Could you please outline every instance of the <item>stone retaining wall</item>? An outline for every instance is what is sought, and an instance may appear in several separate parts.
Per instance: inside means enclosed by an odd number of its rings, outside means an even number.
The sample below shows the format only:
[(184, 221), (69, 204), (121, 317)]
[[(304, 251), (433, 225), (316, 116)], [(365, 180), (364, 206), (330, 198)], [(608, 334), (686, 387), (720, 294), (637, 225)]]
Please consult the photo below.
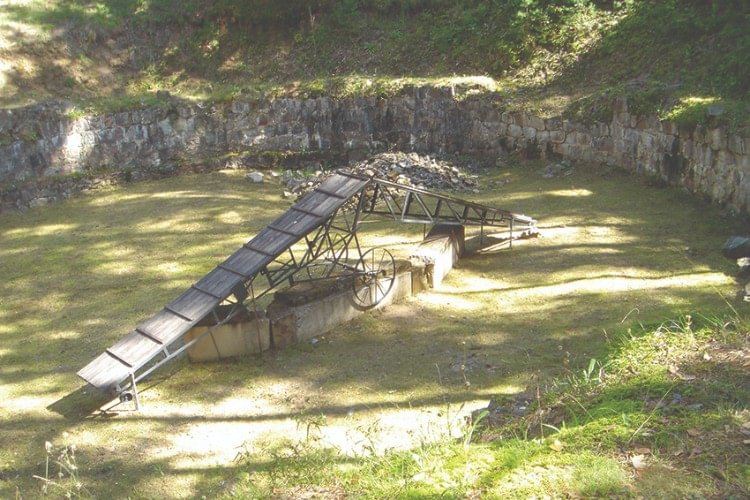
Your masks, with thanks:
[(51, 103), (22, 109), (0, 111), (0, 185), (5, 185), (6, 198), (12, 190), (6, 187), (68, 173), (162, 169), (169, 170), (172, 161), (198, 162), (207, 157), (232, 151), (263, 150), (365, 152), (393, 148), (416, 152), (502, 155), (517, 151), (529, 155), (604, 163), (663, 180), (738, 211), (747, 211), (750, 206), (750, 132), (730, 136), (723, 127), (680, 130), (675, 124), (630, 114), (624, 98), (613, 102), (613, 119), (608, 123), (580, 124), (557, 118), (543, 119), (530, 113), (506, 111), (500, 96), (458, 96), (452, 88), (412, 88), (395, 97), (289, 99), (242, 101), (214, 104), (195, 104), (169, 97), (162, 106), (79, 118), (70, 117), (67, 105)]

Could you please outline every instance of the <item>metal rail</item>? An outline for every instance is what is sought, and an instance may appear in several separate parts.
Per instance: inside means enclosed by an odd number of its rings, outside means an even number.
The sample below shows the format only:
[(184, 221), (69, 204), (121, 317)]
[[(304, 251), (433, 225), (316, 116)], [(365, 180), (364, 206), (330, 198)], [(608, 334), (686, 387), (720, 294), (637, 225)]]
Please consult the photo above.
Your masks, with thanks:
[(372, 178), (370, 186), (363, 191), (366, 200), (363, 206), (363, 212), (368, 215), (383, 217), (406, 223), (473, 225), (497, 227), (515, 227), (516, 229), (534, 231), (536, 222), (533, 218), (506, 210), (490, 207), (442, 194), (410, 186), (401, 185), (387, 180)]

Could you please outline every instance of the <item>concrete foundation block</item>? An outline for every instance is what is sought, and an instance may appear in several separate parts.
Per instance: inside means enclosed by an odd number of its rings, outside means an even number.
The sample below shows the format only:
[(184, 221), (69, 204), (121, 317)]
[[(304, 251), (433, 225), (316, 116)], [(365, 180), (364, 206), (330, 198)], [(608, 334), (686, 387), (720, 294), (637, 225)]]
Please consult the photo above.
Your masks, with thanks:
[(422, 242), (412, 254), (411, 259), (425, 264), (427, 282), (431, 288), (438, 288), (444, 278), (457, 262), (465, 249), (465, 230), (463, 226), (451, 225), (435, 225)]
[(239, 322), (231, 322), (214, 328), (212, 332), (206, 334), (209, 330), (210, 326), (196, 326), (186, 333), (184, 339), (186, 343), (202, 335), (204, 336), (187, 350), (188, 357), (191, 362), (207, 362), (239, 357), (250, 354), (258, 353), (270, 349), (270, 325), (268, 318), (244, 318)]
[[(412, 295), (412, 274), (410, 269), (396, 274), (391, 291), (384, 297), (377, 297), (381, 301), (373, 308), (364, 308), (356, 302), (353, 287), (350, 287), (305, 303), (295, 299), (295, 287), (285, 290), (283, 294), (278, 294), (267, 310), (270, 321), (273, 348), (278, 349), (325, 334), (340, 324), (350, 321), (366, 312), (384, 307)], [(310, 291), (305, 288), (303, 294), (308, 295)], [(376, 297), (376, 289), (370, 292)]]
[(458, 251), (454, 258), (454, 264), (465, 253), (465, 227), (461, 225), (445, 224), (437, 224), (431, 228), (425, 238), (425, 241), (434, 238), (445, 236), (451, 236), (455, 241)]
[(415, 261), (412, 266), (411, 270), (412, 292), (415, 295), (429, 289), (429, 285), (426, 274), (426, 264), (422, 262), (417, 262)]
[(275, 301), (266, 309), (270, 320), (271, 342), (273, 349), (283, 349), (298, 342), (296, 331), (297, 318), (294, 313), (294, 307)]

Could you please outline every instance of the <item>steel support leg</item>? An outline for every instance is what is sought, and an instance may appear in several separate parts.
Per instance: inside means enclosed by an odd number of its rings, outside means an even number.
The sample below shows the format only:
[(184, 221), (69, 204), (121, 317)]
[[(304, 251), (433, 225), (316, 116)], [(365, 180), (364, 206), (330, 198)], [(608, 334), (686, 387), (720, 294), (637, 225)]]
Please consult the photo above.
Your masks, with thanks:
[(139, 395), (138, 392), (134, 373), (131, 372), (130, 377), (130, 381), (133, 393), (133, 399), (136, 411), (139, 411), (140, 409)]

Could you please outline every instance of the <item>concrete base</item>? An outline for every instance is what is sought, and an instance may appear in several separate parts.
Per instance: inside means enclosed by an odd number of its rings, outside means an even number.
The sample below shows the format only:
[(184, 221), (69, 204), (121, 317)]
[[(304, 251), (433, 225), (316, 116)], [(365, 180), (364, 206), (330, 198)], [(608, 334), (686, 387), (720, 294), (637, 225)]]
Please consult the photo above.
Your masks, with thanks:
[(458, 261), (458, 259), (464, 255), (465, 251), (465, 227), (461, 225), (445, 224), (435, 224), (430, 230), (426, 236), (425, 241), (441, 237), (449, 236), (453, 238), (456, 246), (456, 253), (454, 263)]
[[(368, 311), (384, 307), (398, 300), (412, 295), (412, 274), (410, 270), (396, 275), (392, 289), (374, 308), (364, 309), (355, 302), (353, 292), (351, 288), (305, 304), (297, 305), (292, 305), (277, 299), (268, 307), (268, 314), (271, 323), (272, 341), (274, 348), (282, 348), (323, 334), (331, 330), (340, 324), (351, 320)], [(287, 297), (294, 287), (284, 292)]]
[(412, 270), (411, 274), (412, 280), (412, 294), (414, 295), (429, 290), (430, 286), (427, 275), (427, 265), (423, 262), (419, 262), (415, 260), (412, 263)]
[(435, 225), (410, 257), (413, 262), (420, 262), (425, 265), (427, 281), (431, 288), (438, 288), (444, 278), (458, 261), (465, 248), (465, 232), (463, 226), (445, 225)]
[[(256, 319), (250, 314), (242, 314), (229, 322), (216, 328), (210, 333), (206, 335), (187, 350), (188, 357), (191, 362), (206, 362), (238, 357), (249, 354), (258, 353), (269, 349), (271, 344), (270, 323), (268, 319), (264, 317)], [(209, 326), (199, 324), (186, 333), (184, 339), (186, 343), (202, 335), (209, 330)]]
[[(456, 263), (464, 248), (464, 231), (462, 226), (439, 225), (434, 227), (414, 253), (410, 261), (396, 261), (395, 279), (391, 291), (373, 308), (364, 308), (354, 299), (353, 276), (315, 282), (301, 282), (276, 293), (274, 299), (263, 316), (257, 319), (245, 311), (226, 324), (216, 328), (188, 349), (188, 356), (191, 362), (204, 362), (236, 357), (261, 352), (272, 347), (278, 349), (325, 334), (337, 326), (374, 309), (379, 309), (432, 287), (438, 287), (443, 279)], [(210, 323), (197, 325), (184, 336), (185, 343), (209, 331)], [(374, 297), (378, 291), (373, 287), (371, 292)]]

